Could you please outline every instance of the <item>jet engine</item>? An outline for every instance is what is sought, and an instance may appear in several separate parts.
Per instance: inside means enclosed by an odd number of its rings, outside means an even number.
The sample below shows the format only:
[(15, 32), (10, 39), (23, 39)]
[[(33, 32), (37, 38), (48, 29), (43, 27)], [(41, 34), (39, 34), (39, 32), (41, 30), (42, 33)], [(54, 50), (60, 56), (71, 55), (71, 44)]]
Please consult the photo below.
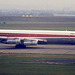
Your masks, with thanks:
[(16, 38), (11, 38), (9, 39), (8, 39), (4, 41), (3, 42), (7, 44), (15, 44), (20, 43), (20, 39)]
[(24, 40), (24, 41), (20, 43), (23, 43), (25, 45), (37, 45), (38, 43), (38, 41), (34, 40)]

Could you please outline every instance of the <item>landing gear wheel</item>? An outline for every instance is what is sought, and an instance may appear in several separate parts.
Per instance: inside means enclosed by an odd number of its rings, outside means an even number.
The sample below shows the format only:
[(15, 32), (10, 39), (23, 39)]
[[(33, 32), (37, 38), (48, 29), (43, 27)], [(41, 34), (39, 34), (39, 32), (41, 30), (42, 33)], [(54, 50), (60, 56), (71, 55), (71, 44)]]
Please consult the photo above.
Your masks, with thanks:
[(16, 48), (26, 48), (26, 46), (22, 44), (19, 44), (14, 47)]

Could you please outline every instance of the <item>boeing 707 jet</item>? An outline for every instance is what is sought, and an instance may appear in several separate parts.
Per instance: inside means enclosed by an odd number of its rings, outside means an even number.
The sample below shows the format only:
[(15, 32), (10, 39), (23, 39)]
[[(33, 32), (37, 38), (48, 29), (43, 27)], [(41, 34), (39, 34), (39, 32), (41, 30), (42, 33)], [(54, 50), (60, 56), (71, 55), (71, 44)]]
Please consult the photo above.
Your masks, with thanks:
[(10, 44), (16, 44), (15, 48), (16, 47), (19, 48), (20, 47), (24, 47), (32, 45), (37, 45), (39, 41), (44, 42), (51, 42), (52, 43), (57, 42), (58, 44), (59, 40), (62, 44), (63, 40), (65, 42), (67, 41), (65, 40), (73, 42), (74, 44), (75, 42), (75, 31), (56, 31), (42, 30), (0, 30), (0, 41), (1, 43)]

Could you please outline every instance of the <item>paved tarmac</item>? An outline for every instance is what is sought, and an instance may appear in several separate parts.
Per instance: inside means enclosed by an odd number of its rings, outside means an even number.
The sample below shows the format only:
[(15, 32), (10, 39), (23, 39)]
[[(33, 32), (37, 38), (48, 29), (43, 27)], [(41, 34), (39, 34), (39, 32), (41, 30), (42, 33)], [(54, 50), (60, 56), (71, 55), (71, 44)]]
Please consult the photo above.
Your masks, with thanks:
[(40, 45), (34, 46), (30, 46), (24, 49), (25, 48), (21, 49), (17, 49), (16, 50), (15, 45), (5, 44), (0, 44), (0, 53), (36, 53), (49, 54), (75, 54), (75, 45)]

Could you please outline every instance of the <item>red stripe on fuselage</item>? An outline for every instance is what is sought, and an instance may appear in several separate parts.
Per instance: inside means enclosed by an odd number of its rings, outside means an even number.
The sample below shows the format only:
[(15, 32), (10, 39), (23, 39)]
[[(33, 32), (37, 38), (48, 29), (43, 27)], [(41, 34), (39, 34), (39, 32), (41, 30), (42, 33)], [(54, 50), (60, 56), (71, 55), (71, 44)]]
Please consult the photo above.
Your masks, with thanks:
[(0, 33), (0, 36), (11, 37), (75, 37), (75, 35), (61, 35), (49, 34), (34, 34), (22, 33)]

